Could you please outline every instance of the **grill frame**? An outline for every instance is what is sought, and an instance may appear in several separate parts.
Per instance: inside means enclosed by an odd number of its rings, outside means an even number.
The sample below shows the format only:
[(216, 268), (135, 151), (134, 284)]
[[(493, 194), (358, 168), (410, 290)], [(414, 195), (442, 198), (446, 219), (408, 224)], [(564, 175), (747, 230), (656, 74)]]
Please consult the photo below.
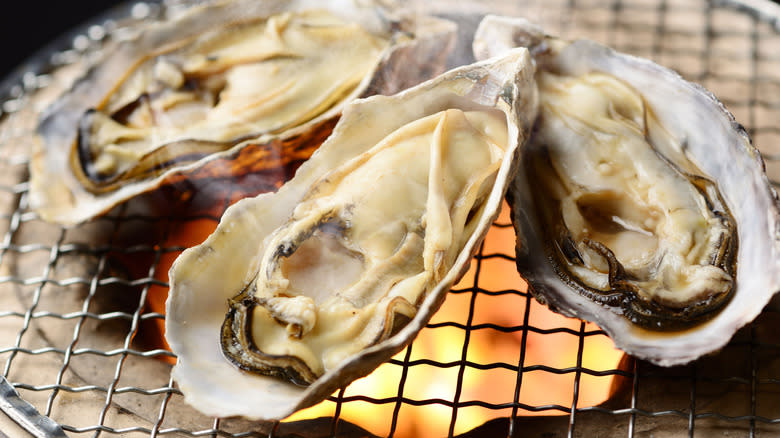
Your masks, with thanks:
[[(447, 435), (456, 437), (459, 414), (472, 406), (509, 413), (468, 432), (462, 436), (526, 435), (581, 436), (608, 426), (616, 436), (638, 436), (647, 431), (690, 436), (719, 427), (749, 436), (780, 431), (780, 408), (765, 407), (780, 402), (780, 341), (770, 335), (780, 316), (777, 306), (767, 309), (756, 321), (740, 331), (722, 353), (683, 367), (664, 369), (631, 359), (611, 370), (584, 366), (588, 339), (606, 334), (581, 321), (576, 329), (565, 327), (543, 328), (532, 324), (532, 295), (520, 290), (487, 290), (479, 282), (482, 265), (493, 260), (513, 261), (513, 255), (482, 250), (474, 257), (474, 284), (449, 292), (469, 299), (469, 312), (464, 322), (434, 320), (425, 330), (448, 328), (465, 332), (459, 360), (445, 362), (413, 358), (414, 343), (389, 363), (402, 369), (396, 396), (376, 397), (339, 391), (327, 401), (335, 405), (332, 417), (304, 421), (249, 424), (211, 418), (207, 427), (181, 427), (170, 418), (182, 407), (182, 395), (170, 377), (162, 385), (125, 385), (129, 371), (156, 358), (174, 358), (170, 352), (138, 343), (136, 337), (145, 324), (164, 319), (162, 314), (144, 311), (149, 289), (168, 287), (159, 277), (159, 262), (185, 248), (167, 244), (171, 232), (191, 220), (218, 221), (220, 215), (204, 210), (182, 218), (172, 210), (150, 214), (144, 205), (128, 203), (82, 227), (64, 228), (45, 225), (27, 208), (27, 156), (0, 154), (0, 168), (11, 176), (0, 179), (0, 200), (10, 208), (0, 214), (4, 231), (0, 249), (0, 293), (16, 293), (20, 308), (0, 311), (0, 324), (19, 326), (14, 340), (0, 340), (0, 357), (4, 362), (2, 375), (42, 414), (54, 418), (68, 435), (209, 436), (362, 436), (365, 431), (341, 417), (342, 406), (359, 403), (393, 406), (389, 435), (395, 435), (404, 409), (435, 405), (452, 410)], [(528, 3), (531, 18), (537, 15), (562, 37), (590, 36), (621, 51), (647, 56), (675, 69), (693, 58), (699, 71), (680, 71), (686, 78), (704, 84), (716, 94), (731, 87), (746, 92), (737, 97), (730, 89), (721, 98), (738, 117), (763, 153), (776, 187), (780, 170), (780, 147), (769, 144), (774, 137), (780, 139), (780, 128), (765, 124), (775, 110), (780, 115), (780, 74), (766, 73), (767, 66), (780, 66), (780, 55), (767, 55), (763, 40), (780, 40), (780, 7), (766, 0), (699, 1), (693, 8), (675, 0), (603, 0), (513, 1), (496, 0), (489, 3), (492, 12), (507, 13)], [(186, 5), (186, 1), (128, 4), (112, 13), (117, 15), (94, 22), (41, 53), (25, 73), (7, 78), (0, 86), (0, 114), (4, 122), (29, 105), (29, 97), (50, 85), (50, 72), (65, 67), (98, 51), (107, 37), (117, 37), (143, 19)], [(500, 403), (462, 399), (466, 372), (504, 369), (516, 373), (514, 398)], [(418, 400), (403, 396), (409, 371), (418, 365), (458, 370), (453, 399), (433, 398)], [(523, 377), (533, 372), (572, 375), (571, 403), (533, 405), (521, 402)], [(471, 335), (482, 330), (521, 335), (516, 363), (477, 363), (469, 357)], [(527, 343), (530, 335), (562, 335), (575, 337), (578, 347), (573, 367), (526, 363)], [(512, 295), (526, 302), (520, 325), (473, 323), (479, 297)], [(614, 398), (599, 406), (580, 406), (580, 384), (584, 376), (613, 377), (622, 387)], [(70, 376), (80, 357), (105, 358), (111, 379), (104, 384), (73, 384)], [(116, 406), (129, 394), (156, 408), (157, 416), (144, 425), (115, 422)], [(63, 416), (62, 399), (104, 399), (94, 424), (82, 427)], [(432, 12), (461, 21), (486, 12), (485, 5), (465, 5), (454, 14), (447, 0), (427, 3)], [(52, 376), (42, 384), (20, 378), (37, 359), (60, 362)], [(711, 392), (720, 390), (748, 403), (740, 414), (712, 408)], [(75, 311), (59, 312), (47, 309), (54, 294), (83, 290)], [(116, 255), (148, 259), (144, 275), (129, 275), (116, 265)], [(118, 327), (118, 348), (101, 348), (91, 339), (102, 326)], [(48, 323), (65, 325), (73, 331), (67, 343), (47, 345)], [(125, 306), (106, 310), (95, 303), (113, 297), (116, 289), (133, 292)], [(668, 47), (666, 37), (698, 38), (704, 36), (700, 50)], [(687, 397), (670, 397), (678, 406), (663, 405), (661, 388), (688, 384)], [(83, 275), (60, 277), (61, 266), (71, 259), (91, 265)], [(132, 229), (154, 227), (157, 244), (150, 239), (127, 242), (128, 223)], [(703, 27), (687, 32), (670, 15), (703, 18)], [(737, 56), (739, 66), (747, 65), (747, 71), (719, 72), (724, 55)], [(721, 47), (721, 39), (748, 43), (748, 53), (743, 56)], [(723, 31), (722, 15), (730, 15), (750, 25)], [(651, 34), (650, 45), (624, 39), (631, 32)], [(628, 18), (643, 15), (656, 17), (656, 23), (647, 25)], [(521, 411), (564, 414), (556, 417), (522, 416)], [(37, 271), (20, 269), (17, 264), (29, 258)], [(0, 134), (0, 147), (10, 148), (8, 132)], [(724, 366), (723, 360), (738, 358), (741, 366)], [(505, 219), (493, 226), (500, 230), (512, 227)], [(96, 240), (83, 240), (85, 235), (100, 235)], [(221, 210), (235, 197), (229, 193)], [(145, 196), (146, 202), (161, 195)], [(464, 20), (467, 28), (476, 21)], [(645, 401), (646, 392), (655, 397)]]

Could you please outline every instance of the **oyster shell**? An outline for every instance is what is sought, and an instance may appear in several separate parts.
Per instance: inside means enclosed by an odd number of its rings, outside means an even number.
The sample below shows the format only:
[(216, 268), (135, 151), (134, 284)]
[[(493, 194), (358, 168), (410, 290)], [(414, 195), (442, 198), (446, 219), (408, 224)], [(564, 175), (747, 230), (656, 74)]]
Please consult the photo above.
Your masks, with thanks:
[(308, 145), (308, 139), (323, 137), (319, 131), (331, 129), (344, 104), (358, 96), (394, 93), (443, 71), (447, 53), (453, 42), (455, 25), (449, 21), (381, 8), (376, 2), (330, 0), (264, 1), (232, 0), (197, 6), (174, 18), (143, 27), (136, 38), (119, 44), (42, 115), (31, 167), (31, 206), (46, 220), (68, 224), (81, 222), (103, 213), (122, 201), (165, 184), (196, 177), (201, 169), (207, 177), (233, 176), (273, 167), (304, 154), (304, 160), (318, 144)]
[(406, 346), (439, 307), (450, 287), (466, 272), (472, 256), (499, 211), (506, 188), (516, 169), (518, 149), (527, 137), (537, 106), (532, 64), (526, 49), (518, 49), (498, 58), (457, 69), (393, 96), (375, 96), (350, 103), (329, 139), (278, 192), (240, 201), (227, 210), (215, 232), (201, 245), (187, 250), (176, 260), (170, 272), (171, 289), (167, 303), (166, 338), (179, 360), (172, 372), (188, 402), (209, 415), (241, 415), (252, 418), (278, 419), (325, 399), (333, 391), (366, 374)]
[(517, 235), (517, 266), (537, 298), (558, 312), (598, 323), (611, 336), (617, 347), (635, 356), (665, 366), (683, 364), (723, 347), (740, 327), (753, 320), (780, 287), (780, 252), (778, 199), (765, 174), (762, 159), (742, 127), (711, 93), (650, 61), (615, 52), (592, 41), (580, 40), (569, 42), (545, 35), (542, 30), (525, 20), (491, 16), (481, 22), (473, 43), (477, 58), (491, 56), (509, 48), (528, 47), (536, 60), (540, 100), (540, 114), (531, 140), (522, 153), (521, 167), (508, 193)]

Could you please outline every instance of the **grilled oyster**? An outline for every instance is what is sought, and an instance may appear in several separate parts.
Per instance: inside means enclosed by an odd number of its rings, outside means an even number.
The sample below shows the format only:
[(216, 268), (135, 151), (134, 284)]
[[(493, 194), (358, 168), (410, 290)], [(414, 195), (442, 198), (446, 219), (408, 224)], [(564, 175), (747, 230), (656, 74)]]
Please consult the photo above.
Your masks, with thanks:
[(208, 177), (246, 174), (309, 153), (319, 144), (309, 145), (308, 139), (323, 137), (319, 131), (331, 129), (344, 104), (357, 96), (393, 93), (443, 71), (446, 56), (454, 36), (454, 23), (381, 8), (372, 2), (314, 1), (254, 1), (236, 0), (195, 7), (180, 16), (142, 28), (137, 38), (120, 44), (43, 115), (38, 131), (40, 136), (31, 165), (31, 205), (44, 219), (67, 224), (85, 221), (138, 194), (187, 178), (194, 178), (205, 165)]
[(520, 48), (500, 58), (459, 68), (394, 96), (375, 96), (350, 103), (329, 139), (278, 192), (240, 201), (227, 210), (218, 228), (203, 244), (183, 252), (170, 271), (171, 289), (167, 303), (166, 337), (179, 362), (172, 372), (188, 402), (210, 415), (241, 415), (253, 418), (276, 419), (318, 402), (352, 380), (367, 374), (410, 342), (442, 302), (449, 288), (466, 272), (471, 257), (497, 215), (509, 180), (516, 170), (518, 147), (525, 141), (536, 112), (537, 98), (528, 51)]
[(624, 55), (588, 40), (564, 41), (545, 35), (542, 30), (522, 19), (486, 17), (475, 36), (474, 49), (477, 57), (490, 56), (512, 47), (527, 46), (536, 58), (541, 111), (531, 140), (522, 155), (522, 166), (508, 193), (517, 235), (517, 266), (537, 298), (559, 312), (597, 322), (623, 351), (664, 366), (686, 363), (725, 345), (737, 329), (754, 319), (780, 286), (780, 241), (778, 233), (778, 199), (765, 174), (762, 160), (742, 127), (712, 94), (674, 73), (647, 60)]

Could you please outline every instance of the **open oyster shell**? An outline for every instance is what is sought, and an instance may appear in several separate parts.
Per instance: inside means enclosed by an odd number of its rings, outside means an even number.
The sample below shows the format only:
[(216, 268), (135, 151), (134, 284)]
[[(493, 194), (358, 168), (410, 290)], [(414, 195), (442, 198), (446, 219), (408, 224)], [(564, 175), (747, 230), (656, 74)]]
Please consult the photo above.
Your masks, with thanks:
[(517, 266), (536, 298), (563, 314), (596, 322), (612, 337), (617, 347), (630, 354), (664, 366), (683, 364), (723, 347), (737, 330), (754, 319), (780, 287), (780, 247), (778, 198), (765, 175), (763, 161), (742, 127), (711, 93), (651, 61), (622, 54), (588, 40), (565, 41), (549, 36), (525, 19), (489, 16), (480, 25), (473, 44), (477, 59), (520, 46), (530, 49), (536, 62), (540, 99), (540, 115), (528, 146), (523, 150), (520, 169), (508, 193), (517, 235)]
[(527, 49), (516, 49), (499, 58), (461, 67), (393, 96), (374, 96), (348, 104), (332, 135), (278, 192), (241, 200), (226, 211), (216, 231), (202, 244), (183, 252), (170, 270), (171, 288), (167, 303), (166, 338), (179, 360), (172, 373), (188, 402), (206, 414), (222, 416), (237, 415), (260, 419), (279, 419), (322, 400), (335, 390), (368, 373), (406, 346), (437, 310), (451, 286), (466, 272), (472, 256), (498, 213), (507, 187), (516, 170), (519, 147), (527, 138), (538, 105), (532, 65)]
[(174, 17), (136, 29), (138, 36), (118, 44), (42, 115), (31, 164), (30, 204), (46, 220), (67, 224), (78, 223), (105, 212), (122, 201), (165, 184), (198, 177), (236, 176), (286, 164), (284, 160), (305, 159), (331, 130), (344, 104), (357, 97), (393, 93), (441, 73), (454, 38), (455, 23), (384, 7), (377, 1), (312, 0), (272, 1), (223, 0), (196, 6)]

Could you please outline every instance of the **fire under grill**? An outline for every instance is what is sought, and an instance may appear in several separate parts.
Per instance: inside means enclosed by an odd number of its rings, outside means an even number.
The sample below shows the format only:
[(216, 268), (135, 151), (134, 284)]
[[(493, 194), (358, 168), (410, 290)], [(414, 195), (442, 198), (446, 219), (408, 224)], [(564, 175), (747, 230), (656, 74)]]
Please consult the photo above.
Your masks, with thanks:
[[(198, 243), (215, 227), (224, 208), (243, 196), (274, 189), (294, 171), (294, 167), (266, 172), (241, 181), (209, 180), (189, 182), (142, 196), (89, 223), (67, 229), (45, 223), (27, 208), (29, 141), (13, 122), (35, 112), (33, 97), (53, 88), (53, 72), (99, 53), (106, 39), (126, 37), (140, 20), (154, 19), (192, 2), (168, 1), (161, 3), (130, 3), (62, 40), (59, 50), (41, 53), (29, 72), (8, 79), (0, 93), (0, 327), (0, 388), (8, 400), (0, 408), (20, 420), (31, 420), (36, 428), (73, 436), (225, 436), (229, 437), (496, 436), (773, 436), (780, 433), (780, 305), (773, 303), (752, 324), (742, 329), (722, 351), (683, 367), (661, 368), (622, 355), (596, 325), (555, 315), (531, 298), (514, 267), (514, 233), (505, 207), (464, 279), (451, 291), (443, 307), (412, 344), (372, 374), (333, 394), (327, 401), (281, 422), (266, 423), (206, 417), (186, 405), (169, 372), (174, 358), (160, 338), (169, 265), (184, 248)], [(474, 28), (485, 12), (524, 16), (542, 24), (548, 32), (567, 38), (586, 37), (666, 65), (713, 91), (745, 126), (766, 159), (768, 172), (776, 185), (780, 177), (780, 8), (767, 0), (498, 0), (471, 2), (427, 1), (426, 11), (458, 21), (461, 27), (453, 65), (466, 62)], [(20, 428), (3, 418), (0, 429), (14, 436)]]

